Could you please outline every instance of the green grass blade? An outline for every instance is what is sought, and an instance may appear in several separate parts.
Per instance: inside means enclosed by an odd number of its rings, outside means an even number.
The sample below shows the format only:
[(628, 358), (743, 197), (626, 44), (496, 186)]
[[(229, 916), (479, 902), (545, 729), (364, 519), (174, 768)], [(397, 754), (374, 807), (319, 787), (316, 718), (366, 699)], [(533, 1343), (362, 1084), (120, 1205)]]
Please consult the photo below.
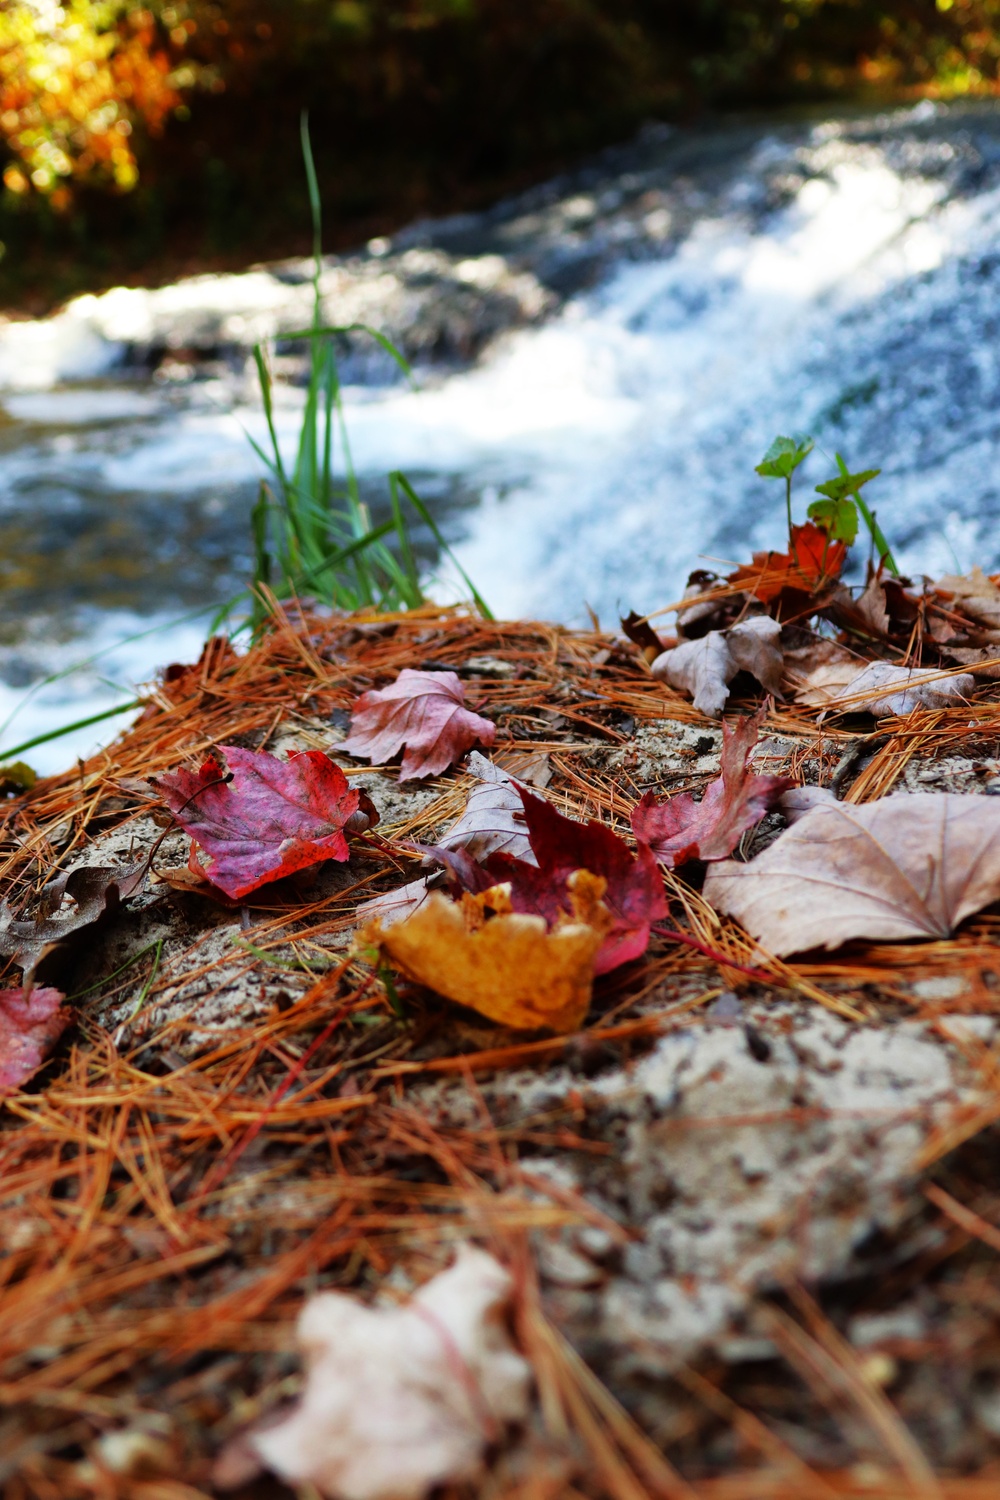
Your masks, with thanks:
[(307, 184), (313, 232), (313, 251), (317, 277), (321, 268), (322, 213), (321, 198), (312, 150), (308, 119), (308, 112), (304, 110), (300, 118), (300, 139)]
[(401, 471), (394, 471), (397, 480), (414, 509), (431, 531), (440, 547), (450, 559), (461, 576), (483, 618), (492, 621), (495, 617), (469, 577), (440, 531), (430, 512)]
[[(273, 403), (271, 389), (271, 378), (264, 355), (262, 343), (254, 345), (253, 356), (257, 370), (265, 416), (274, 454), (273, 468), (283, 485), (287, 484), (287, 477), (280, 450), (274, 418)], [(253, 445), (258, 453), (264, 456), (259, 446), (254, 441)], [(265, 459), (271, 468), (271, 463)]]
[(419, 607), (423, 600), (418, 571), (409, 533), (402, 510), (399, 492), (400, 488), (398, 475), (392, 472), (389, 477), (391, 504), (400, 553), (401, 564), (405, 587), (402, 591), (409, 607)]
[(131, 701), (80, 719), (58, 728), (33, 737), (6, 750), (0, 751), (0, 757), (6, 760), (45, 743), (58, 739), (76, 731), (144, 706), (143, 700), (136, 699)]
[[(851, 492), (853, 498), (865, 523), (880, 558), (892, 576), (899, 578), (900, 573), (886, 539), (874, 516), (858, 488)], [(849, 473), (847, 466), (840, 453), (836, 453), (835, 457), (842, 476), (847, 477)]]
[(360, 322), (347, 325), (327, 325), (297, 330), (282, 334), (283, 341), (302, 340), (326, 337), (346, 336), (351, 333), (364, 333), (374, 340), (394, 361), (409, 380), (413, 380), (412, 368), (406, 358), (389, 338), (370, 325)]

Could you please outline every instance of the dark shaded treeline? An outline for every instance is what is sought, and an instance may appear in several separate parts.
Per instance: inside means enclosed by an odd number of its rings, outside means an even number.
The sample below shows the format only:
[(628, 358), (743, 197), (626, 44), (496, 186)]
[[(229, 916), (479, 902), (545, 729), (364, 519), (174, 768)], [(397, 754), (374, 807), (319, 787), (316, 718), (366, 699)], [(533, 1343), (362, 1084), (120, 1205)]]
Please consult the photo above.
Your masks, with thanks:
[(284, 0), (230, 0), (207, 7), (215, 19), (190, 38), (190, 55), (222, 69), (225, 91), (197, 93), (159, 139), (140, 142), (141, 183), (128, 195), (80, 188), (69, 211), (59, 214), (39, 199), (0, 199), (0, 304), (35, 314), (74, 291), (118, 282), (170, 279), (183, 272), (305, 252), (309, 245), (308, 211), (298, 140), (300, 111), (308, 109), (326, 211), (326, 248), (345, 248), (414, 218), (481, 205), (628, 135), (649, 118), (687, 122), (710, 110), (993, 88), (1000, 49), (1000, 4), (995, 0), (957, 0), (941, 12), (926, 0), (891, 5), (852, 0)]

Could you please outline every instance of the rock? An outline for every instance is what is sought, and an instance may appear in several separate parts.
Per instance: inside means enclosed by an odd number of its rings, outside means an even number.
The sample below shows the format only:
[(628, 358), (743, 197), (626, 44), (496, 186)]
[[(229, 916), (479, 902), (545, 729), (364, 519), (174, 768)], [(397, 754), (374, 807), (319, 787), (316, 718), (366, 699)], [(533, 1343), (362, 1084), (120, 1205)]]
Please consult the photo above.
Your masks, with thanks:
[[(572, 1096), (577, 1120), (585, 1112), (588, 1134), (611, 1147), (611, 1155), (567, 1154), (531, 1161), (532, 1180), (577, 1193), (623, 1229), (604, 1282), (584, 1276), (579, 1261), (588, 1258), (581, 1230), (563, 1229), (545, 1240), (536, 1236), (547, 1297), (574, 1343), (600, 1352), (601, 1365), (618, 1381), (643, 1372), (664, 1374), (707, 1349), (719, 1351), (738, 1334), (756, 1296), (793, 1278), (822, 1282), (849, 1275), (859, 1246), (877, 1229), (890, 1230), (912, 1202), (919, 1148), (938, 1123), (975, 1097), (977, 1082), (959, 1047), (943, 1042), (931, 1025), (911, 1021), (863, 1029), (815, 1006), (746, 1004), (739, 1011), (764, 1046), (749, 1047), (745, 1027), (727, 1013), (669, 1031), (642, 1059), (586, 1081), (565, 1067), (495, 1077), (484, 1091), (497, 1121), (550, 1113)], [(418, 1106), (440, 1121), (459, 1124), (468, 1109), (456, 1084), (434, 1084), (417, 1091)], [(586, 1299), (568, 1284), (588, 1287)]]

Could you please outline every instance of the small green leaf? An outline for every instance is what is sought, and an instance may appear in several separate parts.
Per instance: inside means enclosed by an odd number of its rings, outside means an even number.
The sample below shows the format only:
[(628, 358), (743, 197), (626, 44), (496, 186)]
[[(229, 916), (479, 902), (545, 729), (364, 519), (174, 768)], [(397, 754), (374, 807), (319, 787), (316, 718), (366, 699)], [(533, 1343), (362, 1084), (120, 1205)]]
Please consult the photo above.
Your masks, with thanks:
[(772, 442), (761, 463), (756, 466), (755, 471), (763, 477), (783, 478), (787, 480), (812, 450), (814, 445), (812, 438), (804, 434), (796, 434), (790, 437), (779, 436)]
[(816, 486), (816, 492), (834, 501), (838, 501), (850, 495), (855, 495), (860, 488), (881, 473), (881, 469), (875, 469), (852, 474), (845, 472), (831, 480)]
[(395, 1016), (399, 1019), (405, 1019), (406, 1015), (395, 981), (392, 971), (387, 965), (382, 965), (377, 969), (378, 977), (384, 987), (389, 1004)]
[(35, 771), (22, 760), (0, 766), (0, 793), (31, 790), (35, 785), (37, 778)]
[(823, 499), (812, 503), (808, 508), (808, 516), (826, 531), (832, 540), (844, 542), (849, 546), (853, 544), (856, 538), (859, 525), (857, 507), (851, 498), (846, 497), (839, 499)]

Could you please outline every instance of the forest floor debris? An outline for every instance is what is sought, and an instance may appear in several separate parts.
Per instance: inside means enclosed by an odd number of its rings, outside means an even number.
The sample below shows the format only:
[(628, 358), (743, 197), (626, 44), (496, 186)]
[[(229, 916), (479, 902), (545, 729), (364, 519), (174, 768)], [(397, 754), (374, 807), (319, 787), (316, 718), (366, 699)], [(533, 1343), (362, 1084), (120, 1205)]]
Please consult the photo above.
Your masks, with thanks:
[[(109, 751), (7, 803), (0, 882), (18, 921), (48, 880), (81, 867), (127, 873), (161, 840), (146, 889), (41, 957), (39, 983), (60, 986), (75, 1017), (40, 1073), (6, 1100), (0, 1130), (4, 1286), (0, 1298), (1, 1478), (12, 1498), (191, 1500), (212, 1494), (217, 1454), (303, 1389), (293, 1327), (308, 1293), (336, 1289), (385, 1307), (404, 1300), (472, 1241), (495, 1255), (513, 1276), (513, 1335), (535, 1378), (532, 1414), (490, 1457), (489, 1494), (723, 1499), (845, 1495), (986, 1497), (1000, 1484), (1000, 1179), (997, 1172), (1000, 917), (988, 907), (949, 936), (902, 944), (869, 942), (787, 961), (764, 953), (680, 871), (663, 877), (678, 941), (655, 932), (644, 956), (597, 978), (584, 1027), (567, 1037), (508, 1031), (370, 966), (351, 946), (359, 904), (425, 876), (419, 856), (463, 817), (475, 767), (400, 785), (397, 766), (359, 766), (338, 750), (356, 697), (431, 664), (458, 674), (470, 707), (497, 727), (492, 762), (538, 789), (557, 811), (627, 833), (641, 795), (701, 791), (719, 776), (720, 728), (651, 674), (641, 650), (616, 637), (430, 608), (393, 617), (277, 614), (261, 641), (244, 655), (218, 647), (150, 689), (146, 713)], [(230, 743), (250, 751), (327, 750), (379, 809), (378, 840), (353, 844), (350, 864), (322, 864), (233, 900), (181, 880), (189, 839), (166, 823), (149, 782)], [(1000, 689), (986, 676), (970, 700), (885, 719), (830, 717), (791, 698), (769, 704), (752, 764), (754, 772), (833, 789), (849, 805), (919, 788), (987, 796), (999, 769)], [(742, 858), (768, 847), (784, 822), (776, 810), (739, 838)], [(731, 681), (733, 711), (759, 707), (759, 691)], [(245, 1484), (239, 1497), (286, 1494)]]

